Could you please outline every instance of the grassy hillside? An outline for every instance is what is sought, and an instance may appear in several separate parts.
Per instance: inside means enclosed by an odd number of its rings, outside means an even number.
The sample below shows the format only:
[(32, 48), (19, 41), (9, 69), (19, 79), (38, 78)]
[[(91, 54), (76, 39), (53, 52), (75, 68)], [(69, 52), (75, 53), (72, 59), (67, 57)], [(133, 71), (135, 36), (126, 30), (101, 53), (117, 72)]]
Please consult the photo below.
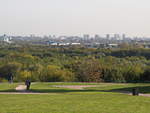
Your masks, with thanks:
[[(150, 84), (119, 84), (99, 83), (101, 84), (93, 83), (40, 83), (34, 83), (31, 87), (31, 91), (38, 92), (43, 92), (40, 94), (0, 94), (0, 101), (1, 99), (0, 108), (0, 113), (148, 113), (149, 110), (150, 112), (150, 97), (136, 96), (132, 96), (125, 94), (121, 93), (121, 91), (131, 91), (133, 87), (140, 87), (140, 91), (143, 93), (150, 93)], [(53, 87), (55, 85), (97, 85), (97, 87), (85, 88), (84, 90), (74, 89), (61, 88)], [(10, 84), (4, 83), (6, 84), (0, 84), (0, 91), (14, 91), (15, 86), (19, 85), (17, 84)]]

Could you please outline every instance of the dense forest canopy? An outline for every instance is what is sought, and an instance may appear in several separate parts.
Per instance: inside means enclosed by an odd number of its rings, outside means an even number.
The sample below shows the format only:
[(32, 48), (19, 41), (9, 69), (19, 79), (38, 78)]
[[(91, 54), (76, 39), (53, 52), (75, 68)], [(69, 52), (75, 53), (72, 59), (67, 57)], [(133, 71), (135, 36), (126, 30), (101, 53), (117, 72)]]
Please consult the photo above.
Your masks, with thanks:
[(73, 81), (78, 82), (150, 82), (150, 49), (138, 48), (116, 49), (109, 49), (89, 48), (79, 47), (53, 48), (49, 46), (22, 45), (4, 45), (0, 47), (0, 81), (8, 81), (12, 80), (17, 82), (22, 81), (29, 79), (32, 81), (58, 82), (64, 81), (69, 82)]

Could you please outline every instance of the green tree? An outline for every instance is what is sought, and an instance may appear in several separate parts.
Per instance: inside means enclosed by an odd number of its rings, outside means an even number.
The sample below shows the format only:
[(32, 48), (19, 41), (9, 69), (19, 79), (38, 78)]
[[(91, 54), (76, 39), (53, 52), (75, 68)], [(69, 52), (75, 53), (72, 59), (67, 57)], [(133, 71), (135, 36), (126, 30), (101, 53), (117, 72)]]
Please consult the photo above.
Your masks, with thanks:
[(21, 68), (22, 66), (23, 65), (17, 62), (13, 62), (5, 64), (0, 67), (0, 73), (1, 77), (5, 78), (11, 82), (13, 82), (13, 79), (17, 74)]
[(101, 64), (100, 64), (98, 60), (92, 59), (86, 59), (88, 60), (83, 60), (80, 65), (79, 63), (77, 69), (77, 74), (76, 76), (78, 81), (83, 82), (98, 82), (103, 81), (103, 77)]

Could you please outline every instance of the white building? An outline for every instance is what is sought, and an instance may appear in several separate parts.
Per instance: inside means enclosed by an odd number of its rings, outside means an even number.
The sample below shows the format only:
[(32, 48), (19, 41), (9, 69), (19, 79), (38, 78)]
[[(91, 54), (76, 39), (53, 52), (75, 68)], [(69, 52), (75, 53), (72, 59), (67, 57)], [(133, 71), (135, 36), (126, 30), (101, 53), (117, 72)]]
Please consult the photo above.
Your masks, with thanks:
[(12, 41), (12, 38), (11, 37), (4, 34), (3, 36), (0, 36), (0, 41), (3, 41), (8, 43), (12, 43), (11, 39)]

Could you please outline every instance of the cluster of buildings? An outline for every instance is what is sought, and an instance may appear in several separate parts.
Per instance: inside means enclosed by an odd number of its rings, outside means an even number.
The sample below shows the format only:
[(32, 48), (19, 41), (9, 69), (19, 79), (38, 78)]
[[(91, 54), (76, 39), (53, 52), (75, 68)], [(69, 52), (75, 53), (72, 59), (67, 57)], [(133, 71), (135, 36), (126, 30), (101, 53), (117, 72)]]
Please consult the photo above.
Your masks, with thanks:
[(17, 42), (24, 43), (29, 43), (39, 45), (45, 45), (58, 47), (67, 46), (84, 46), (90, 48), (118, 48), (120, 44), (127, 43), (125, 44), (141, 45), (145, 47), (146, 48), (150, 48), (150, 38), (146, 37), (128, 37), (124, 34), (120, 35), (121, 34), (116, 34), (110, 35), (112, 34), (106, 34), (105, 36), (101, 36), (97, 34), (93, 36), (88, 35), (90, 34), (85, 34), (82, 36), (58, 36), (58, 37), (54, 35), (52, 36), (44, 36), (42, 37), (33, 35), (27, 36), (10, 36), (4, 35), (0, 36), (0, 41), (1, 41), (5, 42), (10, 43), (14, 42), (13, 43)]
[(4, 34), (5, 35), (0, 36), (0, 40), (1, 42), (12, 43), (12, 37), (10, 36), (8, 36)]
[(42, 39), (48, 40), (46, 44), (52, 46), (62, 46), (77, 45), (84, 46), (90, 48), (117, 48), (121, 46), (119, 45), (126, 43), (126, 44), (137, 45), (141, 45), (146, 48), (150, 48), (150, 38), (146, 37), (128, 37), (124, 34), (120, 35), (121, 34), (113, 34), (115, 35), (106, 34), (105, 36), (101, 36), (97, 34), (94, 36), (93, 37), (87, 34), (86, 34), (82, 36), (62, 36), (56, 37), (55, 35), (53, 36), (46, 36)]

